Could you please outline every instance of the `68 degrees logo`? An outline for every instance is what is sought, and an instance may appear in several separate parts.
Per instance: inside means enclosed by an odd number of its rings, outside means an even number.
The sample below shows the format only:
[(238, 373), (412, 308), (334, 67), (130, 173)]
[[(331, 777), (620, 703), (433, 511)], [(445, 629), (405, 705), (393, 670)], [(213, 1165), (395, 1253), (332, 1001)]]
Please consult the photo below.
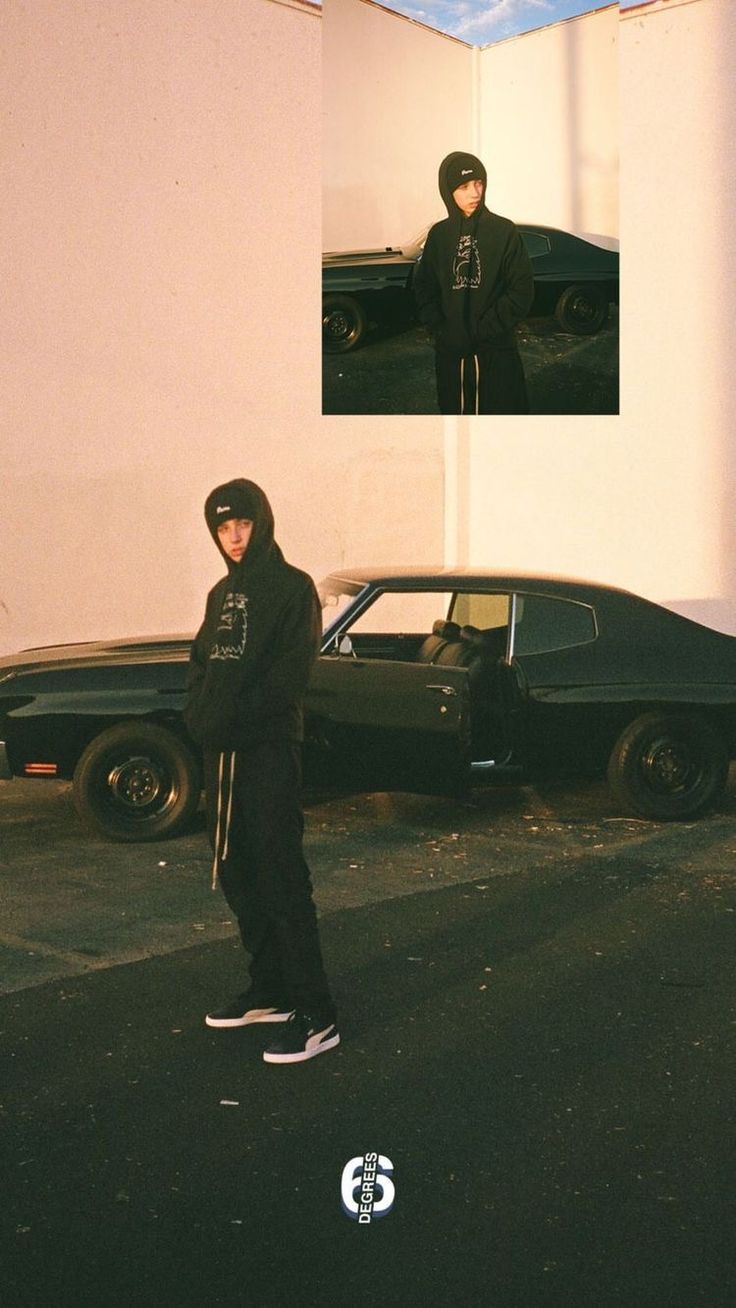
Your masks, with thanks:
[(372, 1219), (387, 1215), (393, 1206), (395, 1197), (395, 1187), (392, 1179), (393, 1163), (385, 1156), (374, 1152), (354, 1157), (347, 1162), (342, 1172), (341, 1185), (341, 1197), (342, 1207), (347, 1216), (361, 1224), (370, 1223)]

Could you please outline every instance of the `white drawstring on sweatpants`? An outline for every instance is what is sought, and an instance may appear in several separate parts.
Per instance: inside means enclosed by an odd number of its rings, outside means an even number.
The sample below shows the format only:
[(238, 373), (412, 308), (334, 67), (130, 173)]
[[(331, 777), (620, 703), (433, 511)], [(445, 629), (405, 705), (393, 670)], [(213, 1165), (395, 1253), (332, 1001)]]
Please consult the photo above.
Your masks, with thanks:
[(220, 862), (227, 860), (232, 811), (235, 764), (235, 751), (230, 751), (228, 796), (225, 814), (224, 837), (221, 850), (221, 827), (223, 803), (223, 783), (225, 771), (225, 752), (221, 751), (219, 758), (217, 797), (217, 813), (214, 846), (214, 858), (212, 872), (212, 889), (216, 890)]
[[(475, 383), (475, 404), (474, 411), (475, 415), (479, 415), (479, 360), (477, 355), (474, 355)], [(460, 413), (465, 414), (464, 389), (464, 357), (461, 357), (460, 364)]]

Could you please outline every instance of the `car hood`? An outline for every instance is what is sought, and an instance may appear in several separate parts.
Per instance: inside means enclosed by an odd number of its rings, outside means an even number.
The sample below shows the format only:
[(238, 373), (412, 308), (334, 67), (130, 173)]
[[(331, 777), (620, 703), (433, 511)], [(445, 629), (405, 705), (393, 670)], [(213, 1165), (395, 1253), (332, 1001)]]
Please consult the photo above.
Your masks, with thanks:
[(387, 247), (382, 249), (359, 250), (335, 252), (328, 252), (323, 254), (323, 265), (339, 267), (343, 264), (383, 265), (390, 264), (406, 264), (415, 262), (415, 258), (411, 257), (400, 249)]
[[(541, 270), (542, 264), (549, 270), (556, 271), (558, 267), (567, 270), (571, 259), (578, 274), (586, 270), (617, 275), (619, 265), (619, 242), (617, 238), (597, 233), (576, 233), (531, 222), (517, 221), (516, 225), (523, 237), (525, 232), (538, 233), (549, 236), (552, 249), (545, 255), (537, 255), (535, 259), (535, 272)], [(323, 253), (323, 268), (337, 268), (347, 265), (376, 266), (415, 264), (421, 256), (429, 229), (427, 225), (412, 239), (400, 247), (387, 247)]]
[(178, 660), (188, 657), (193, 637), (190, 633), (159, 636), (126, 638), (104, 641), (96, 641), (26, 649), (0, 659), (0, 681), (12, 676), (53, 665), (66, 667), (105, 663), (124, 663), (169, 660)]

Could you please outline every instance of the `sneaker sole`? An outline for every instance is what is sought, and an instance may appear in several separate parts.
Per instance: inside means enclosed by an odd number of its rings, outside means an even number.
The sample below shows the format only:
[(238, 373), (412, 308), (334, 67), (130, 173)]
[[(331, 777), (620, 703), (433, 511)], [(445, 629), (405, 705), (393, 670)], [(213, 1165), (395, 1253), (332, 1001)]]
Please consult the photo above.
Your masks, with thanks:
[(308, 1060), (340, 1044), (340, 1034), (336, 1034), (310, 1049), (305, 1049), (290, 1053), (273, 1053), (266, 1050), (263, 1054), (264, 1061), (271, 1063), (293, 1063)]
[(252, 1009), (241, 1017), (231, 1018), (216, 1018), (208, 1014), (205, 1019), (206, 1025), (215, 1028), (233, 1028), (258, 1023), (269, 1023), (286, 1022), (292, 1017), (292, 1011), (279, 1011), (275, 1009)]

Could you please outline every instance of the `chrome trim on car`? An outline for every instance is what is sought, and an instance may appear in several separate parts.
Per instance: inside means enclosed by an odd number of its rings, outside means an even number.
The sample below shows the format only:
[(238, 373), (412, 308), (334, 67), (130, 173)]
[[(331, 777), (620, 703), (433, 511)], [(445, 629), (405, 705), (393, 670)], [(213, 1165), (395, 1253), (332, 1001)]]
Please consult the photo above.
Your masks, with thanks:
[(484, 760), (473, 760), (470, 764), (470, 770), (472, 775), (483, 775), (484, 773), (501, 772), (515, 775), (521, 772), (521, 766), (511, 762), (513, 752), (510, 748), (503, 757), (498, 759)]
[(7, 750), (5, 742), (0, 741), (0, 780), (11, 780), (13, 776), (8, 759)]
[(515, 651), (515, 631), (517, 616), (518, 596), (515, 590), (511, 595), (511, 608), (508, 625), (509, 631), (506, 660), (507, 664), (511, 663), (514, 657)]

